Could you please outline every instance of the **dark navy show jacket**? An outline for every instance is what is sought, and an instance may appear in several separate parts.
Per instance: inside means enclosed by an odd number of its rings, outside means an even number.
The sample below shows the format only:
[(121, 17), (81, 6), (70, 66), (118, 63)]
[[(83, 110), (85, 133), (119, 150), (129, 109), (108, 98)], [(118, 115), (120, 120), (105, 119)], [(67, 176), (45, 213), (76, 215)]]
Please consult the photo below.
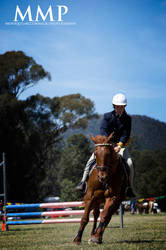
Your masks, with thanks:
[(124, 111), (122, 115), (119, 117), (114, 110), (113, 112), (105, 113), (101, 124), (100, 131), (101, 135), (109, 136), (113, 131), (114, 133), (113, 141), (119, 143), (117, 142), (121, 142), (125, 145), (128, 141), (130, 136), (131, 130), (131, 117)]

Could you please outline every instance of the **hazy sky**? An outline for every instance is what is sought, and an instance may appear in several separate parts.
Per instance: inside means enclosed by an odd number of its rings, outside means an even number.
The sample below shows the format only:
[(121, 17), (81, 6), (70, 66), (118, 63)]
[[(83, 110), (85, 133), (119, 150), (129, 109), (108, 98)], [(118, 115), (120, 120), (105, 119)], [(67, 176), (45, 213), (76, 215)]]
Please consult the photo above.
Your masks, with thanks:
[[(30, 95), (38, 93), (42, 95), (51, 97), (67, 95), (73, 93), (80, 93), (93, 101), (97, 112), (101, 114), (112, 110), (112, 96), (120, 91), (128, 97), (128, 103), (127, 110), (129, 114), (136, 114), (145, 115), (166, 122), (166, 10), (166, 1), (162, 0), (49, 0), (1, 0), (0, 15), (0, 54), (12, 50), (22, 50), (29, 56), (33, 57), (37, 63), (42, 64), (45, 69), (51, 73), (52, 81), (40, 81), (37, 86), (26, 91), (20, 98), (25, 98)], [(13, 25), (17, 4), (24, 15), (29, 5), (30, 5), (33, 20), (35, 19), (38, 4), (45, 15), (50, 5), (53, 11), (53, 16), (56, 22), (52, 24), (42, 25), (36, 24), (27, 25), (28, 19), (25, 18), (21, 25)], [(68, 13), (62, 16), (64, 22), (59, 25), (58, 18), (58, 5), (64, 5), (68, 7)], [(50, 21), (48, 16), (45, 22)]]

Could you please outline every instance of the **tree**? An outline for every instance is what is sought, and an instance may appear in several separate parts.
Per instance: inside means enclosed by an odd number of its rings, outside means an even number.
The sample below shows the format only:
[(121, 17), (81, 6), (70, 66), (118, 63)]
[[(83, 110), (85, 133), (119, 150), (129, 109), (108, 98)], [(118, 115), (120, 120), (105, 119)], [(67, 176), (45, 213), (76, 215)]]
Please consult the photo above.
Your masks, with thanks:
[(75, 186), (73, 182), (71, 180), (65, 179), (61, 182), (60, 186), (61, 188), (61, 194), (60, 194), (62, 202), (63, 201), (76, 201), (78, 198), (78, 194), (75, 190)]
[[(77, 94), (73, 94), (60, 97), (55, 97), (53, 98), (51, 108), (54, 115), (57, 119), (57, 122), (59, 129), (60, 132), (64, 132), (69, 128), (86, 128), (89, 119), (91, 119), (97, 116), (98, 115), (94, 113), (94, 104), (90, 99), (86, 98), (80, 94), (79, 93)], [(57, 112), (58, 109), (58, 114)]]
[(137, 151), (141, 149), (141, 147), (138, 142), (138, 137), (136, 135), (132, 135), (131, 138), (130, 142), (128, 146), (128, 149), (131, 153)]
[(13, 96), (17, 97), (24, 91), (28, 88), (33, 86), (40, 80), (44, 78), (48, 78), (49, 80), (51, 79), (50, 74), (46, 71), (44, 69), (41, 65), (37, 64), (33, 58), (26, 55), (25, 54), (24, 52), (20, 51), (11, 51), (0, 55), (0, 95), (7, 93), (12, 95)]
[[(79, 94), (73, 94), (68, 96), (58, 97), (54, 97), (53, 99), (39, 95), (32, 96), (27, 99), (25, 111), (29, 119), (29, 125), (28, 123), (29, 129), (25, 126), (25, 132), (32, 141), (33, 145), (37, 140), (36, 136), (38, 135), (38, 138), (42, 139), (39, 144), (40, 144), (40, 152), (44, 152), (44, 155), (46, 155), (50, 145), (52, 145), (58, 142), (59, 138), (67, 129), (72, 128), (81, 127), (85, 127), (89, 119), (94, 116), (93, 103), (89, 100)], [(40, 165), (42, 159), (41, 155), (37, 158), (40, 158)], [(34, 140), (33, 139), (33, 134), (35, 135)]]
[[(76, 119), (75, 124), (71, 118), (71, 124), (69, 118), (67, 124), (60, 118), (64, 111), (59, 112), (59, 107), (62, 99), (58, 97), (53, 99), (43, 97), (39, 95), (29, 97), (26, 101), (20, 101), (8, 94), (3, 94), (0, 99), (0, 116), (1, 120), (0, 127), (1, 138), (0, 145), (0, 152), (6, 152), (7, 158), (7, 164), (8, 168), (7, 172), (8, 186), (8, 200), (13, 201), (24, 202), (22, 201), (31, 202), (36, 201), (51, 193), (58, 195), (60, 192), (60, 187), (57, 181), (58, 170), (56, 166), (60, 158), (61, 140), (62, 132), (75, 125), (79, 120), (79, 114), (75, 114)], [(77, 103), (77, 107), (83, 105), (81, 101)], [(75, 99), (74, 94), (71, 98)], [(75, 112), (73, 109), (70, 113)], [(86, 118), (86, 113), (83, 117)]]
[(135, 170), (136, 170), (135, 177), (135, 185), (138, 195), (144, 197), (159, 196), (165, 194), (166, 190), (165, 181), (166, 176), (165, 165), (165, 150), (163, 149), (164, 150), (159, 150), (154, 152), (152, 151), (145, 150), (139, 153), (136, 161), (135, 162), (136, 167)]
[[(7, 170), (7, 180), (8, 199), (15, 201), (20, 201), (36, 194), (34, 189), (29, 196), (29, 183), (32, 183), (31, 178), (31, 171), (33, 171), (36, 165), (34, 154), (32, 149), (37, 150), (34, 143), (32, 144), (28, 143), (33, 140), (28, 137), (28, 129), (30, 132), (30, 121), (26, 111), (27, 104), (26, 101), (20, 101), (17, 99), (20, 94), (28, 88), (36, 84), (41, 79), (46, 78), (50, 79), (50, 74), (44, 70), (42, 66), (36, 63), (34, 59), (25, 55), (22, 51), (11, 51), (0, 55), (0, 152), (6, 152)], [(37, 176), (43, 173), (39, 167)]]
[(61, 159), (58, 165), (59, 167), (59, 181), (60, 183), (65, 179), (71, 180), (74, 185), (76, 185), (80, 179), (81, 177), (86, 164), (92, 152), (92, 148), (90, 146), (90, 141), (82, 134), (75, 134), (68, 138), (66, 144), (61, 156)]
[(63, 134), (68, 128), (72, 128), (81, 127), (85, 128), (88, 120), (95, 115), (93, 102), (79, 94), (75, 94), (61, 97), (50, 98), (39, 95), (30, 96), (27, 100), (23, 101), (18, 100), (18, 96), (29, 87), (33, 86), (41, 79), (46, 77), (50, 80), (50, 74), (44, 70), (42, 66), (36, 63), (33, 58), (27, 56), (21, 51), (10, 51), (0, 56), (0, 140), (0, 153), (6, 152), (7, 166), (8, 200), (15, 202), (29, 202), (40, 201), (46, 195), (53, 193), (57, 195), (60, 193), (60, 187), (57, 176), (59, 170), (57, 167), (60, 159), (62, 146), (61, 142)]
[[(58, 180), (58, 163), (60, 159), (61, 151), (61, 138), (64, 132), (70, 127), (75, 127), (79, 124), (81, 126), (82, 121), (90, 117), (91, 109), (87, 109), (87, 114), (83, 114), (84, 108), (80, 119), (80, 113), (76, 111), (83, 105), (85, 105), (82, 97), (78, 98), (78, 94), (70, 96), (72, 100), (77, 102), (77, 106), (70, 109), (70, 114), (74, 113), (75, 119), (74, 121), (72, 116), (67, 122), (63, 120), (63, 114), (67, 111), (60, 109), (62, 103), (64, 107), (63, 98), (58, 97), (53, 99), (44, 97), (39, 95), (32, 96), (24, 101), (19, 101), (10, 95), (6, 94), (7, 95), (1, 95), (0, 101), (2, 101), (2, 105), (0, 105), (0, 113), (2, 117), (1, 124), (1, 139), (0, 146), (1, 152), (6, 152), (8, 169), (7, 175), (8, 181), (8, 197), (10, 201), (27, 202), (39, 201), (51, 193), (59, 196), (60, 190), (60, 186)], [(83, 127), (85, 124), (83, 121)]]
[[(58, 196), (60, 192), (59, 177), (59, 171), (58, 166), (62, 165), (58, 163), (60, 156), (61, 145), (60, 143), (61, 137), (66, 130), (70, 128), (85, 127), (88, 120), (95, 115), (93, 112), (94, 111), (92, 102), (79, 94), (73, 94), (67, 96), (50, 98), (46, 98), (39, 95), (31, 96), (27, 101), (27, 106), (26, 111), (31, 122), (31, 129), (26, 131), (30, 133), (28, 137), (32, 139), (32, 144), (30, 141), (30, 144), (36, 145), (36, 142), (39, 146), (39, 149), (34, 151), (34, 153), (36, 160), (38, 166), (44, 166), (46, 173), (46, 177), (41, 180), (39, 186), (40, 194), (37, 194), (39, 198), (41, 195), (41, 190), (43, 190), (42, 195), (50, 195), (48, 194), (53, 193)], [(79, 174), (77, 174), (79, 179), (81, 175), (80, 173), (84, 167), (88, 155), (90, 151), (89, 148), (89, 144), (88, 140), (84, 137), (75, 135), (73, 139), (69, 140), (69, 144), (75, 142), (80, 151), (76, 153), (79, 156), (80, 152), (87, 151), (83, 153), (84, 160), (80, 161), (80, 169), (78, 169)], [(66, 113), (68, 117), (66, 120)], [(86, 146), (87, 150), (84, 150)], [(80, 142), (80, 147), (78, 146)], [(31, 133), (34, 131), (34, 134)], [(61, 170), (62, 172), (63, 166)]]

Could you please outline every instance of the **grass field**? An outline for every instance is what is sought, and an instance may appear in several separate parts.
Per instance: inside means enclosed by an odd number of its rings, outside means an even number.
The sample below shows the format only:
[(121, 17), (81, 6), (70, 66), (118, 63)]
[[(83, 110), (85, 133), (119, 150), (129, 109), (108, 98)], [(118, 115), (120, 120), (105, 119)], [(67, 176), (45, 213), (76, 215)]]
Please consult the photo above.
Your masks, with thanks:
[(66, 224), (34, 225), (10, 226), (10, 230), (6, 232), (0, 232), (0, 249), (10, 249), (14, 250), (33, 249), (66, 249), (64, 250), (77, 249), (83, 250), (90, 249), (107, 249), (112, 250), (117, 249), (121, 250), (148, 249), (154, 249), (158, 250), (162, 249), (166, 249), (166, 214), (148, 215), (135, 215), (125, 214), (124, 219), (124, 228), (120, 229), (119, 225), (120, 219), (118, 215), (114, 215), (111, 222), (108, 227), (105, 231), (103, 239), (103, 244), (99, 245), (89, 244), (88, 243), (89, 234), (91, 230), (92, 223), (89, 223), (84, 232), (82, 241), (81, 245), (77, 246), (73, 245), (72, 241), (78, 229), (79, 224)]

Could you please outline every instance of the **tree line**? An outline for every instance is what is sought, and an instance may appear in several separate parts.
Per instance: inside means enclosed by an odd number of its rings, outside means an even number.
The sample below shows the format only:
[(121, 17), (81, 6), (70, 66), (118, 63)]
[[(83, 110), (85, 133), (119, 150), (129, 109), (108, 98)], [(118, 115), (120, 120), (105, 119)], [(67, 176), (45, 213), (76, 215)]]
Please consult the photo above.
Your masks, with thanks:
[[(28, 56), (22, 51), (11, 51), (0, 55), (0, 155), (4, 151), (6, 155), (7, 175), (7, 197), (9, 202), (42, 202), (46, 196), (60, 196), (62, 200), (75, 200), (79, 198), (79, 194), (75, 192), (75, 187), (80, 179), (85, 165), (93, 150), (93, 147), (88, 138), (82, 134), (75, 134), (64, 140), (64, 133), (70, 129), (82, 128), (86, 128), (89, 120), (98, 116), (96, 115), (93, 102), (80, 94), (73, 94), (60, 97), (56, 96), (52, 98), (42, 96), (38, 94), (29, 97), (25, 100), (20, 100), (19, 97), (27, 88), (32, 87), (42, 79), (46, 79), (51, 80), (51, 74), (44, 69), (42, 65), (36, 63), (34, 59)], [(166, 193), (164, 182), (166, 176), (165, 151), (160, 149), (156, 151), (140, 151), (138, 146), (136, 136), (130, 146), (130, 150), (135, 163), (136, 172), (135, 177), (136, 188), (140, 196), (158, 195)], [(2, 175), (1, 182), (0, 188), (2, 188)]]

